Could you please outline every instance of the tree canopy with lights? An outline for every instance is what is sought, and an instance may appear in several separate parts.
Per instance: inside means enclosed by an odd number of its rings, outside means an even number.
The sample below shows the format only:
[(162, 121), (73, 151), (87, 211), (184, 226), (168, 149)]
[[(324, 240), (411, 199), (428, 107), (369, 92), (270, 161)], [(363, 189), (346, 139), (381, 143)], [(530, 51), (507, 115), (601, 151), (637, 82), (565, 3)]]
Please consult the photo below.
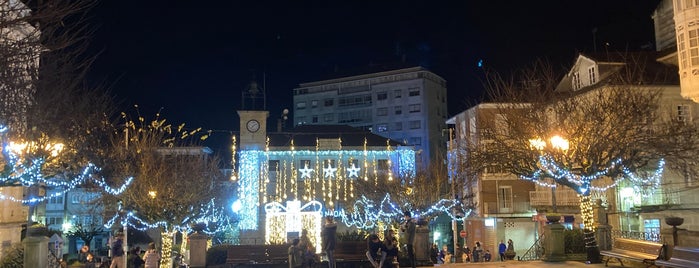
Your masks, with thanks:
[[(511, 79), (506, 79), (496, 74), (489, 76), (488, 84), (490, 97), (498, 108), (479, 114), (482, 124), (478, 126), (479, 138), (468, 143), (466, 170), (473, 175), (483, 171), (489, 165), (497, 164), (504, 170), (541, 185), (554, 187), (558, 185), (571, 188), (579, 194), (581, 213), (586, 232), (586, 242), (592, 253), (588, 255), (589, 261), (599, 261), (599, 255), (594, 237), (591, 192), (596, 191), (605, 191), (614, 186), (621, 180), (630, 178), (633, 173), (661, 168), (664, 160), (672, 166), (686, 165), (696, 150), (696, 128), (694, 124), (678, 120), (671, 108), (662, 105), (662, 100), (674, 94), (672, 87), (660, 81), (643, 81), (642, 69), (635, 69), (633, 64), (609, 76), (601, 83), (575, 91), (555, 91), (560, 81), (551, 67), (539, 61), (531, 67), (523, 70)], [(629, 62), (638, 64), (639, 58), (628, 58)]]

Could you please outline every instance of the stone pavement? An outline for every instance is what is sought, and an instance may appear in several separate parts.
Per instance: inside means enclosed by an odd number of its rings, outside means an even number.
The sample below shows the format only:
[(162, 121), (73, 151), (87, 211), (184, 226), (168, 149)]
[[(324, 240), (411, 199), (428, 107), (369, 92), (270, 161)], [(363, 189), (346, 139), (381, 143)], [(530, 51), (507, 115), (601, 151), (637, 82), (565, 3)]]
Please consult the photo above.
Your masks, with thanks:
[[(433, 267), (448, 268), (500, 268), (504, 267), (511, 268), (552, 268), (598, 268), (605, 267), (604, 263), (598, 264), (586, 264), (582, 262), (575, 261), (557, 262), (529, 261), (509, 261), (501, 262), (498, 261), (494, 262), (465, 263), (438, 264)], [(608, 267), (621, 267), (618, 262), (611, 261)], [(628, 267), (628, 263), (625, 263), (626, 267)]]

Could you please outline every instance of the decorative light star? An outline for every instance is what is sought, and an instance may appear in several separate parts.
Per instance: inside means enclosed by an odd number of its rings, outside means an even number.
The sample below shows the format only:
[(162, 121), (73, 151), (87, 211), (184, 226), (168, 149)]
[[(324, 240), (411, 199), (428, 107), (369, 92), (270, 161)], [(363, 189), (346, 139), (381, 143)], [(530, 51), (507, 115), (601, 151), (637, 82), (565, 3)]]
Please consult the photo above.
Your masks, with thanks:
[(360, 170), (360, 168), (355, 166), (355, 163), (350, 163), (350, 167), (348, 169), (347, 167), (348, 177), (351, 178), (357, 178)]
[(311, 176), (311, 171), (312, 173), (313, 169), (309, 168), (308, 163), (305, 163), (305, 164), (304, 168), (298, 170), (300, 173), (300, 177), (303, 179), (310, 178)]
[(333, 178), (335, 177), (335, 173), (337, 170), (337, 168), (332, 167), (331, 163), (328, 162), (328, 166), (323, 168), (324, 176), (326, 178)]

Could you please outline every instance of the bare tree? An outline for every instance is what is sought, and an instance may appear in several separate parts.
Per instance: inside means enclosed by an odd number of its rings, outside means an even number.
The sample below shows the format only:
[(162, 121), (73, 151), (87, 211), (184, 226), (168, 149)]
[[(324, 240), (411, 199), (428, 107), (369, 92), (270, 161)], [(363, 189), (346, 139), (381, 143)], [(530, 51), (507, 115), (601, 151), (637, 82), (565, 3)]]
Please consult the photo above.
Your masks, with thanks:
[[(217, 221), (215, 217), (216, 210), (211, 211), (211, 202), (221, 195), (222, 188), (218, 187), (215, 180), (219, 178), (218, 157), (205, 151), (204, 147), (198, 146), (199, 142), (209, 135), (197, 129), (186, 129), (184, 124), (173, 126), (157, 115), (152, 121), (140, 116), (133, 122), (127, 115), (123, 114), (123, 123), (115, 126), (108, 155), (103, 172), (113, 178), (133, 177), (133, 183), (121, 195), (107, 198), (116, 200), (106, 200), (106, 204), (122, 204), (122, 220), (126, 213), (132, 213), (140, 219), (128, 223), (138, 228), (151, 228), (158, 226), (161, 230), (165, 241), (163, 245), (163, 261), (169, 261), (170, 249), (165, 246), (177, 231), (185, 231), (205, 217), (211, 222)], [(108, 211), (118, 212), (115, 206)]]
[[(497, 75), (492, 75), (488, 81), (490, 97), (498, 108), (489, 115), (481, 115), (491, 118), (479, 127), (479, 141), (468, 143), (466, 169), (470, 176), (476, 176), (492, 163), (497, 163), (506, 171), (525, 179), (544, 184), (556, 184), (571, 188), (579, 194), (582, 218), (585, 227), (589, 261), (600, 262), (599, 251), (594, 236), (591, 191), (605, 191), (619, 180), (624, 179), (627, 173), (656, 167), (659, 160), (664, 158), (674, 163), (684, 163), (696, 150), (696, 128), (694, 124), (679, 121), (676, 117), (669, 116), (671, 111), (661, 105), (663, 96), (671, 93), (672, 86), (661, 80), (648, 80), (648, 71), (638, 65), (647, 61), (630, 55), (626, 61), (600, 83), (578, 90), (567, 91), (555, 90), (560, 80), (548, 65), (538, 62), (507, 80)], [(566, 144), (557, 144), (549, 140), (555, 136)], [(659, 71), (655, 68), (652, 73), (658, 78)]]

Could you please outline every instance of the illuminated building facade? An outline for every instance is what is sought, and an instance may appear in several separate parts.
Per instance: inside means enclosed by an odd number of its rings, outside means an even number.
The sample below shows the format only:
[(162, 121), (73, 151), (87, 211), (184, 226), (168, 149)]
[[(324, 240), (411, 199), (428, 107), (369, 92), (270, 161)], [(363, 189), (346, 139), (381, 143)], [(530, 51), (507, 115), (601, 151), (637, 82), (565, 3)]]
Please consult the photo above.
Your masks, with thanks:
[(297, 236), (300, 229), (308, 229), (312, 241), (316, 241), (319, 231), (321, 215), (336, 215), (342, 211), (343, 207), (357, 199), (373, 185), (378, 185), (380, 181), (395, 181), (396, 185), (415, 176), (415, 149), (398, 142), (358, 129), (343, 125), (301, 125), (288, 132), (267, 132), (266, 123), (267, 111), (248, 111), (238, 111), (240, 118), (240, 133), (237, 155), (237, 168), (234, 178), (238, 183), (238, 202), (240, 206), (237, 213), (241, 231), (241, 243), (272, 243), (285, 242), (289, 238)]

